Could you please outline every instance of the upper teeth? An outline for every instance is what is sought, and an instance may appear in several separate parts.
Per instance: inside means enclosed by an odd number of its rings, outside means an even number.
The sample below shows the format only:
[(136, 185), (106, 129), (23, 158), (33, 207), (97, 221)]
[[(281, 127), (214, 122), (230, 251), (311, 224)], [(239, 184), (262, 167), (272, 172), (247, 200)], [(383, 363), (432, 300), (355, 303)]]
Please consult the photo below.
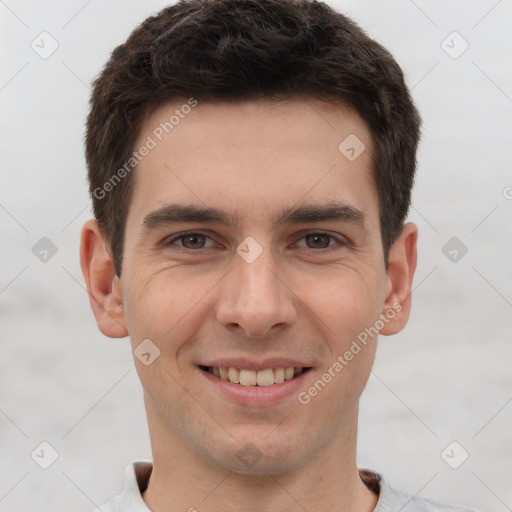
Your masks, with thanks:
[(287, 380), (291, 380), (296, 375), (302, 372), (302, 367), (271, 368), (258, 371), (247, 369), (240, 369), (232, 367), (209, 367), (209, 371), (217, 377), (230, 382), (240, 384), (246, 386), (268, 386), (277, 383), (281, 383)]

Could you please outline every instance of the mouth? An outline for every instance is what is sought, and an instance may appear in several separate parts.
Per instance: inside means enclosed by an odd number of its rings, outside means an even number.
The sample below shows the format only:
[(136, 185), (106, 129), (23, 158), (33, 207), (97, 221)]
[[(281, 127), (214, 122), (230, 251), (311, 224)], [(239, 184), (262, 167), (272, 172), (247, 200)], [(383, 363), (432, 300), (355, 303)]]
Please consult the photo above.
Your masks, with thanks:
[(267, 387), (275, 384), (279, 384), (296, 379), (311, 370), (311, 367), (284, 367), (268, 368), (259, 370), (231, 367), (205, 366), (201, 365), (198, 367), (203, 371), (223, 381), (246, 387)]

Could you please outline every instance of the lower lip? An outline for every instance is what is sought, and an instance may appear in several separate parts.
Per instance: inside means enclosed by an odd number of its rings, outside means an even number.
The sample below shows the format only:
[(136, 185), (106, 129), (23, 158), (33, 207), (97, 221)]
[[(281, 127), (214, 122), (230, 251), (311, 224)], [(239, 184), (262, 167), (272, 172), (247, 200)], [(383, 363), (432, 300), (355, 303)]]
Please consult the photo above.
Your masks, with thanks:
[(199, 373), (213, 385), (218, 392), (222, 394), (230, 400), (242, 405), (255, 406), (259, 406), (272, 405), (278, 403), (285, 398), (291, 395), (297, 395), (304, 382), (304, 379), (313, 371), (312, 369), (288, 381), (268, 386), (246, 386), (239, 384), (235, 384), (217, 377), (208, 372), (198, 368)]

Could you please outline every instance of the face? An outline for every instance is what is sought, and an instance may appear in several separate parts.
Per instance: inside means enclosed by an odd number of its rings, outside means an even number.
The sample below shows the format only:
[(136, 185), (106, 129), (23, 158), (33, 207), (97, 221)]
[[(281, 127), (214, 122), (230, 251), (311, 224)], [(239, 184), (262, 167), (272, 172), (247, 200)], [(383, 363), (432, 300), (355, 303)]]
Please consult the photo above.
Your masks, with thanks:
[[(198, 104), (192, 108), (180, 110), (180, 104), (164, 105), (144, 122), (136, 147), (141, 148), (151, 138), (156, 144), (138, 164), (126, 228), (122, 275), (114, 284), (122, 304), (118, 320), (127, 328), (135, 354), (144, 340), (145, 363), (134, 359), (144, 390), (151, 432), (160, 431), (210, 462), (231, 471), (275, 473), (297, 468), (356, 428), (358, 400), (368, 378), (375, 354), (376, 336), (368, 336), (368, 329), (392, 329), (391, 309), (397, 310), (392, 277), (385, 268), (379, 224), (378, 198), (370, 173), (372, 142), (367, 126), (355, 112), (314, 101), (296, 100), (276, 103), (259, 101), (236, 104)], [(183, 114), (167, 135), (161, 128), (178, 109)], [(349, 135), (353, 144), (339, 146)]]

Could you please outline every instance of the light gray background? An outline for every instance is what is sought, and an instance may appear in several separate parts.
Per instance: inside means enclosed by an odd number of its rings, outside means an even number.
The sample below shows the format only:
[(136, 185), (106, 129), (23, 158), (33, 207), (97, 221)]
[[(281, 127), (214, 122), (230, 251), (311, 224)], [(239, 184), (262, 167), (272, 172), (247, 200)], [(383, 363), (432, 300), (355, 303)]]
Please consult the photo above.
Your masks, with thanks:
[[(350, 1), (331, 2), (391, 50), (402, 66), (424, 121), (419, 170), (410, 218), (418, 224), (420, 257), (415, 282), (412, 315), (408, 327), (396, 337), (381, 338), (374, 371), (361, 401), (359, 464), (382, 472), (396, 488), (485, 511), (501, 512), (512, 509), (512, 443), (511, 252), (511, 152), (512, 132), (511, 27), (512, 4), (510, 0), (452, 1)], [(127, 340), (110, 340), (97, 331), (80, 271), (78, 252), (80, 227), (90, 215), (82, 141), (90, 83), (117, 44), (122, 43), (137, 23), (166, 5), (164, 1), (27, 1), (0, 0), (1, 54), (0, 215), (2, 254), (0, 273), (1, 332), (0, 361), (0, 511), (88, 511), (121, 490), (126, 464), (151, 455), (140, 387)], [(54, 464), (44, 471), (29, 456), (42, 441), (48, 441), (60, 455)], [(42, 31), (47, 31), (60, 44), (56, 52), (44, 60), (30, 47)], [(454, 440), (470, 455), (458, 469), (450, 468), (440, 454)], [(440, 45), (455, 30), (470, 44), (458, 59), (451, 58)], [(40, 238), (47, 237), (59, 248), (57, 254), (44, 264), (31, 251)], [(469, 252), (454, 263), (443, 254), (442, 247), (454, 236), (467, 246)], [(461, 49), (462, 40), (450, 38), (445, 44)], [(457, 448), (450, 459), (458, 459), (462, 449)]]

